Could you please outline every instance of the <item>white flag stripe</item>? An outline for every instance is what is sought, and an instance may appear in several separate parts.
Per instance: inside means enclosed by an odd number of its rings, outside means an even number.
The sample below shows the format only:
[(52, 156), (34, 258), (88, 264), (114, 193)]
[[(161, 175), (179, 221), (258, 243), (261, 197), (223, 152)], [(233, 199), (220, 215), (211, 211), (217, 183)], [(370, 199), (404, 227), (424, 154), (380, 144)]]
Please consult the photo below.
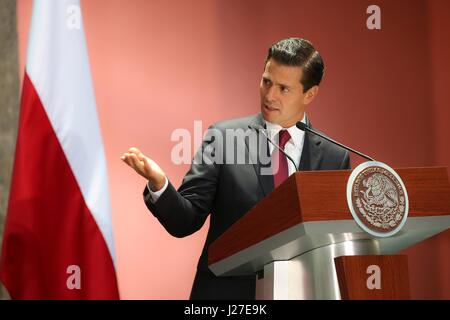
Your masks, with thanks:
[(113, 261), (115, 261), (115, 254), (112, 230), (110, 202), (105, 155), (98, 120), (92, 83), (79, 1), (75, 0), (35, 0), (33, 4), (33, 14), (30, 31), (26, 66), (27, 72), (40, 98), (82, 193), (87, 206), (101, 231), (106, 242)]

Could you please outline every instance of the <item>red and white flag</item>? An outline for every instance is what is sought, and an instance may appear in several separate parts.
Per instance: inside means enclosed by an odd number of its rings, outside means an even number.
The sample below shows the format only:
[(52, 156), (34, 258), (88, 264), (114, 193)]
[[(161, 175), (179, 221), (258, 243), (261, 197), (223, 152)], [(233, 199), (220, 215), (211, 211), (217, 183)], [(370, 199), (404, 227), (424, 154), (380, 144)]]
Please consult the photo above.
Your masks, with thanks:
[(19, 125), (15, 157), (0, 265), (0, 279), (13, 299), (119, 299), (115, 268), (115, 259), (106, 163), (97, 115), (79, 0), (34, 0), (22, 94)]

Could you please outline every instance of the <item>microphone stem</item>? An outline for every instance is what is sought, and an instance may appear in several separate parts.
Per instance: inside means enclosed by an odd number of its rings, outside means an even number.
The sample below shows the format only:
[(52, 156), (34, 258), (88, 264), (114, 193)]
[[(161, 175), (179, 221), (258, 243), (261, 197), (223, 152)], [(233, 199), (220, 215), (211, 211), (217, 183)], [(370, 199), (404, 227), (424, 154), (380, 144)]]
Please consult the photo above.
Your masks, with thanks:
[(276, 144), (271, 140), (265, 132), (266, 131), (260, 130), (270, 143), (283, 153), (292, 163), (293, 164), (296, 171), (299, 171), (297, 167), (297, 166), (292, 158), (283, 150)]
[(310, 127), (305, 127), (306, 130), (310, 131), (310, 132), (319, 136), (336, 144), (340, 146), (345, 149), (352, 151), (352, 152), (357, 154), (362, 157), (371, 161), (375, 161), (374, 159), (360, 152), (353, 149), (338, 142), (328, 137), (327, 137), (320, 133), (316, 131), (309, 128)]

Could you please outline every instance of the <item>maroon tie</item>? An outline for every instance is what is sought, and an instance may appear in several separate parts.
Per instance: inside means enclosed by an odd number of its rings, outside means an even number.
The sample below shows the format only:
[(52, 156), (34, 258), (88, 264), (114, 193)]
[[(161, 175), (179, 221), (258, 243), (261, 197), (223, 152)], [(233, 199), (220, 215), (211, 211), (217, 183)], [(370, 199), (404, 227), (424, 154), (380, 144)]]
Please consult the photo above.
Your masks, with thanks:
[[(286, 156), (275, 147), (275, 148), (272, 154), (273, 167), (274, 171), (274, 185), (276, 189), (283, 181), (287, 179), (288, 175), (288, 165)], [(283, 151), (286, 144), (291, 137), (287, 130), (281, 130), (279, 133), (279, 146)]]

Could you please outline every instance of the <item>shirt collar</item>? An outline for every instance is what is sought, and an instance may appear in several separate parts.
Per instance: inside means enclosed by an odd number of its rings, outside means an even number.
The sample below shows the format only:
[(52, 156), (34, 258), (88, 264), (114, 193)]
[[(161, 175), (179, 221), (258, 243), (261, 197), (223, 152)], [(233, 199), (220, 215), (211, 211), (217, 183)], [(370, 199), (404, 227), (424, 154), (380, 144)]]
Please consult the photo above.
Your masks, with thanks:
[[(265, 120), (263, 121), (265, 121), (267, 133), (270, 139), (273, 140), (279, 132), (283, 129), (284, 129), (288, 130), (289, 134), (290, 134), (291, 138), (288, 142), (288, 143), (292, 143), (296, 146), (294, 147), (300, 148), (302, 145), (305, 132), (297, 128), (296, 125), (292, 126), (288, 128), (284, 128), (277, 124), (269, 122)], [(303, 119), (300, 121), (306, 124), (306, 113), (304, 113)]]

